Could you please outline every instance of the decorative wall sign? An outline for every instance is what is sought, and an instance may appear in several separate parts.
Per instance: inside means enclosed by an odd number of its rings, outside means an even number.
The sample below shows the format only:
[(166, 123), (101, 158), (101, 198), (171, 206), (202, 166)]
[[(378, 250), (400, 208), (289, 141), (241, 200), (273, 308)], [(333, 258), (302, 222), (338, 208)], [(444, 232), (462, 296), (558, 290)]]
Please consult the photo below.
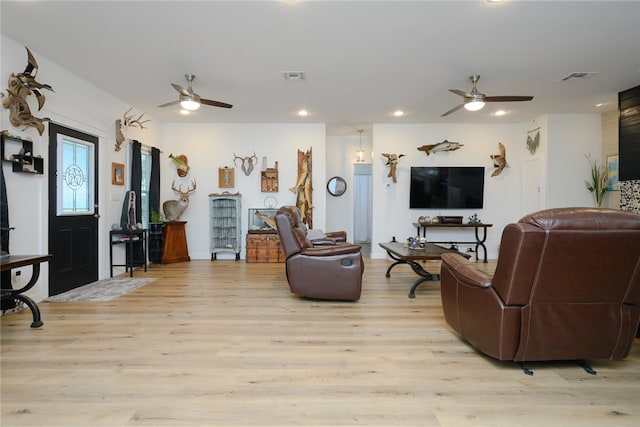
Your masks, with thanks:
[(123, 185), (125, 184), (124, 177), (124, 164), (118, 163), (112, 163), (112, 185)]
[(235, 185), (234, 180), (235, 182), (234, 168), (230, 168), (225, 166), (225, 167), (219, 169), (218, 176), (219, 182), (218, 186), (221, 188), (233, 188)]

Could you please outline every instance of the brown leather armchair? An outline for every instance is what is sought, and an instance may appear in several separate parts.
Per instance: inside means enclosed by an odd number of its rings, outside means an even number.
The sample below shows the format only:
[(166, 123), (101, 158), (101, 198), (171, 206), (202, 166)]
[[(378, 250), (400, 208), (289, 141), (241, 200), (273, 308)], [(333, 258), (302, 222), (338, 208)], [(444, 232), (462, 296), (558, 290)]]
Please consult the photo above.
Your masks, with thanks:
[(275, 215), (276, 225), (280, 240), (286, 259), (286, 273), (291, 292), (304, 297), (318, 299), (356, 301), (360, 298), (362, 278), (364, 267), (360, 245), (334, 241), (316, 247), (307, 237), (307, 228), (301, 223), (297, 208), (292, 206), (282, 206)]
[(629, 354), (640, 319), (640, 215), (608, 209), (574, 208), (559, 208), (540, 211), (526, 216), (517, 223), (507, 225), (503, 231), (499, 255), (494, 276), (483, 272), (474, 264), (455, 254), (442, 254), (441, 289), (442, 303), (446, 321), (461, 337), (482, 352), (499, 360), (534, 361), (599, 359), (621, 360)]

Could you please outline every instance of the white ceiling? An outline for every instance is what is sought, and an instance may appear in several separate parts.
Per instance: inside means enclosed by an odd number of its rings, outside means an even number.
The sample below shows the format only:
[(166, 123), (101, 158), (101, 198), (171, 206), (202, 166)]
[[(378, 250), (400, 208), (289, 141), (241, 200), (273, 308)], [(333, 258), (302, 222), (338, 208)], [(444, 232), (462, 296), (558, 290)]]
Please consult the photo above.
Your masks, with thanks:
[[(155, 118), (166, 122), (287, 123), (326, 123), (328, 135), (357, 135), (357, 129), (368, 129), (372, 123), (488, 123), (525, 122), (546, 113), (595, 113), (617, 109), (617, 92), (640, 85), (640, 1), (536, 1), (510, 0), (494, 5), (483, 0), (459, 1), (114, 1), (0, 1), (2, 33)], [(460, 110), (445, 118), (440, 115), (463, 101), (448, 89), (471, 90), (468, 75), (481, 74), (478, 89), (487, 95), (532, 95), (532, 102), (492, 103), (477, 113)], [(184, 73), (195, 73), (194, 91), (203, 97), (233, 104), (232, 110), (204, 106), (189, 118), (178, 114), (178, 107), (156, 107), (179, 97), (170, 82), (186, 86)], [(286, 82), (282, 71), (305, 71), (304, 82)], [(591, 78), (560, 81), (573, 72), (597, 72)], [(295, 116), (300, 107), (310, 111), (306, 119)], [(55, 87), (55, 82), (46, 81), (46, 70), (40, 70), (39, 79)], [(392, 117), (397, 108), (407, 112), (403, 118)], [(508, 111), (504, 117), (492, 116), (498, 108)]]

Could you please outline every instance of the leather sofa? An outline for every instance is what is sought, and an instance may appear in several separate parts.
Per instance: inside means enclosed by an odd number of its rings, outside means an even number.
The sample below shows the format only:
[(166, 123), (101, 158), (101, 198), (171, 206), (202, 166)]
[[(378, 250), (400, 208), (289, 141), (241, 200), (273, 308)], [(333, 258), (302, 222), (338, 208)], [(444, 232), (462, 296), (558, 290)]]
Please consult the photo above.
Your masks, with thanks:
[(574, 208), (547, 209), (525, 216), (516, 223), (507, 225), (503, 231), (495, 273), (491, 275), (480, 270), (478, 266), (455, 254), (442, 254), (441, 297), (446, 322), (466, 341), (482, 352), (496, 359), (522, 362), (536, 361), (600, 359), (621, 360), (629, 354), (638, 327), (640, 315), (640, 215), (608, 209)]
[[(312, 241), (307, 237), (308, 231), (305, 225), (301, 222), (298, 210), (293, 206), (283, 206), (276, 212), (275, 219), (280, 241), (286, 257), (285, 265), (287, 279), (291, 292), (303, 297), (315, 299), (357, 301), (361, 295), (361, 287), (364, 268), (360, 245), (345, 242), (347, 233), (341, 232), (336, 234), (328, 233), (319, 241)], [(333, 234), (337, 239), (331, 238)]]

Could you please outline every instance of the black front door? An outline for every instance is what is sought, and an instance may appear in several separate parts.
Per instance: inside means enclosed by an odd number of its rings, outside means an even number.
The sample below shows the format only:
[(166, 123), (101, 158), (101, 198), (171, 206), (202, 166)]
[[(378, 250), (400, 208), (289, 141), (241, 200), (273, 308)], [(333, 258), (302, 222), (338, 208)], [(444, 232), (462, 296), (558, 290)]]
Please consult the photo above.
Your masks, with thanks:
[(49, 253), (54, 256), (49, 265), (49, 295), (55, 295), (97, 280), (98, 276), (98, 210), (97, 206), (98, 194), (97, 176), (98, 154), (98, 137), (50, 123), (49, 130)]

